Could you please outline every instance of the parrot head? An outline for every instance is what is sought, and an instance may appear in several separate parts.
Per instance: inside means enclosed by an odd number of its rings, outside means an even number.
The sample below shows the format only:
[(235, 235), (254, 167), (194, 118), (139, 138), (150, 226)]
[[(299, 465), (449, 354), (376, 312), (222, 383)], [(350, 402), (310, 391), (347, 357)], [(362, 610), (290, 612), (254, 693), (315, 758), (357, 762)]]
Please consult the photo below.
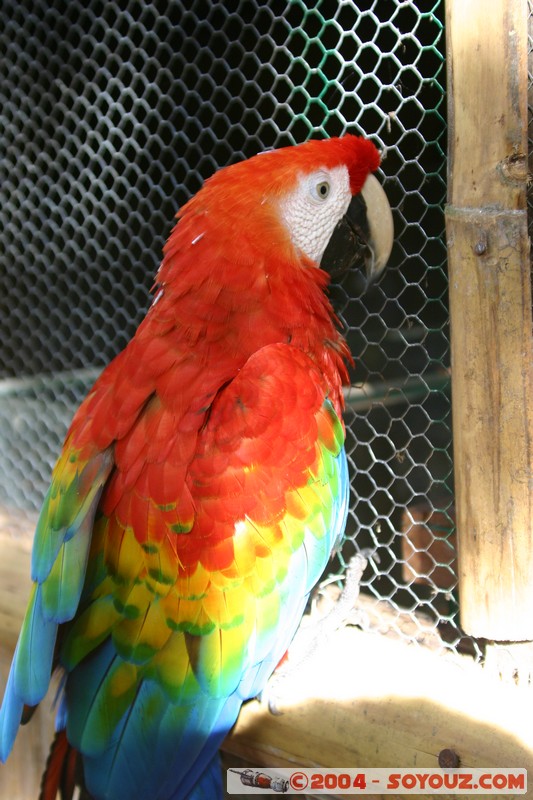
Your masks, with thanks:
[[(331, 166), (321, 165), (316, 169), (301, 173), (294, 189), (280, 200), (280, 210), (295, 246), (316, 263), (333, 278), (338, 278), (358, 264), (364, 265), (368, 279), (376, 278), (387, 263), (393, 243), (393, 223), (391, 210), (384, 191), (378, 181), (371, 173), (379, 164), (379, 156), (372, 142), (353, 136), (346, 136), (341, 139), (333, 139), (319, 144), (331, 144), (332, 155), (344, 157), (345, 161), (337, 164), (331, 159)], [(302, 156), (307, 155), (304, 148), (316, 142), (311, 142), (302, 147)], [(313, 148), (309, 146), (309, 155), (313, 155)]]
[[(364, 265), (368, 279), (374, 279), (387, 263), (393, 243), (393, 219), (385, 193), (372, 173), (379, 167), (380, 155), (373, 143), (362, 137), (349, 135), (325, 140), (311, 140), (303, 144), (263, 152), (247, 160), (223, 168), (206, 180), (204, 187), (179, 211), (177, 229), (181, 242), (202, 243), (206, 248), (211, 238), (234, 264), (253, 264), (264, 263), (265, 247), (273, 262), (319, 268), (335, 279), (356, 265)], [(164, 262), (158, 278), (163, 283), (169, 275)], [(177, 253), (173, 241), (171, 235), (167, 250)]]

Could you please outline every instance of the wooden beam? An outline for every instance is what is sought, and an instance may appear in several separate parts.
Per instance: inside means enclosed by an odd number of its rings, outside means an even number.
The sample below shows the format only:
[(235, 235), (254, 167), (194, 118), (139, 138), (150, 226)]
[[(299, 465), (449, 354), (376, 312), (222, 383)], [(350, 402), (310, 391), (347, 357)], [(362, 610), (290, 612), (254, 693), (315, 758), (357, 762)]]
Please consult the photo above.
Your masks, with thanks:
[(530, 703), (530, 689), (502, 683), (468, 658), (447, 656), (399, 641), (347, 628), (341, 631), (281, 689), (281, 716), (273, 717), (264, 706), (254, 701), (245, 706), (233, 731), (224, 743), (224, 749), (257, 767), (296, 766), (438, 768), (438, 755), (442, 750), (451, 749), (458, 755), (463, 767), (533, 766), (533, 732), (520, 703)]
[(527, 3), (520, 0), (446, 0), (446, 16), (449, 112), (449, 203), (446, 214), (449, 261), (455, 485), (458, 533), (460, 609), (463, 628), (474, 636), (497, 640), (533, 640), (533, 359), (530, 262), (526, 204), (527, 105)]

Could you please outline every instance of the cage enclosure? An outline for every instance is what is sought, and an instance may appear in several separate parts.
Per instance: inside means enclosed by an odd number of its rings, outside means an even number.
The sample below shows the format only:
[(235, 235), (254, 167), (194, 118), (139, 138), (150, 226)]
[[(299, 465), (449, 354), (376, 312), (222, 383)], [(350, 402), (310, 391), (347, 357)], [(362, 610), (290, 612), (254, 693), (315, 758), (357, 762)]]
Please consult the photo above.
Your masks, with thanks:
[[(353, 275), (331, 290), (355, 363), (346, 397), (347, 448), (351, 472), (351, 502), (344, 544), (329, 573), (340, 577), (355, 552), (368, 554), (356, 616), (306, 664), (281, 698), (282, 716), (273, 718), (260, 704), (249, 703), (224, 749), (254, 766), (287, 765), (437, 767), (440, 751), (454, 749), (464, 766), (533, 767), (533, 740), (521, 713), (529, 691), (532, 586), (531, 509), (531, 298), (526, 203), (528, 5), (510, 0), (493, 2), (488, 26), (482, 0), (376, 0), (180, 2), (5, 0), (0, 9), (0, 328), (0, 628), (5, 675), (29, 589), (29, 556), (33, 525), (71, 417), (103, 367), (127, 343), (151, 302), (150, 290), (175, 213), (216, 169), (266, 149), (349, 132), (365, 133), (384, 151), (380, 175), (395, 216), (395, 246), (386, 273), (366, 292)], [(24, 740), (16, 743), (21, 766), (0, 769), (0, 790), (12, 798), (33, 798), (49, 741), (50, 702), (24, 734), (39, 762), (27, 765)], [(449, 264), (444, 220), (448, 186)], [(340, 583), (335, 581), (322, 602), (331, 602)]]

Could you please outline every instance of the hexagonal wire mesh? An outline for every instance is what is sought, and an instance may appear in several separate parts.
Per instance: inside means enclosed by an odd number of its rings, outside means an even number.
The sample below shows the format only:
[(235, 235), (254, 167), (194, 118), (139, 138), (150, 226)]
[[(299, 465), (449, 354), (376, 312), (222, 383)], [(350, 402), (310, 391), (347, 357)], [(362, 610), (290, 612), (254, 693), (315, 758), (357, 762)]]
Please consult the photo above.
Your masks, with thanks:
[(150, 302), (149, 290), (174, 213), (216, 168), (266, 148), (301, 142), (311, 135), (336, 136), (347, 130), (366, 133), (385, 149), (382, 176), (395, 213), (396, 243), (390, 265), (380, 282), (362, 297), (355, 282), (335, 288), (334, 295), (357, 365), (347, 400), (348, 451), (352, 467), (352, 501), (342, 564), (359, 547), (375, 551), (364, 581), (368, 592), (387, 603), (389, 628), (414, 641), (438, 627), (451, 648), (462, 640), (457, 625), (452, 541), (453, 507), (444, 226), (445, 160), (443, 13), (441, 0), (371, 0), (280, 3), (272, 0), (162, 2), (54, 0), (5, 1), (1, 7), (0, 162), (1, 192), (0, 503), (26, 509), (38, 509), (68, 421), (102, 366), (127, 343)]

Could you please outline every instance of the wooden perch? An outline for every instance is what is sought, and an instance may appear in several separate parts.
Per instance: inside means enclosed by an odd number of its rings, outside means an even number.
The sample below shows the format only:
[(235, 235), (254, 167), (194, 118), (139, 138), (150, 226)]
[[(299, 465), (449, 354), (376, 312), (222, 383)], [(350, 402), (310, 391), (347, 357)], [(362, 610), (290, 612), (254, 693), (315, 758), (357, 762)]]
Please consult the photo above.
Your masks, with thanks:
[[(364, 633), (354, 627), (341, 628), (277, 689), (281, 716), (273, 716), (266, 707), (253, 700), (244, 707), (237, 724), (223, 745), (226, 753), (245, 759), (251, 766), (414, 767), (437, 767), (439, 751), (448, 748), (456, 751), (464, 767), (524, 767), (533, 772), (533, 730), (524, 709), (531, 703), (530, 688), (503, 683), (466, 657), (443, 655), (445, 649), (435, 632), (429, 639), (422, 620), (419, 640), (430, 646), (407, 645), (400, 635), (406, 624), (416, 628), (418, 619), (387, 606), (387, 615), (382, 614), (385, 603), (361, 598), (368, 627), (379, 625), (383, 635)], [(0, 691), (5, 684), (14, 643), (29, 591), (29, 557), (34, 522), (20, 516), (12, 525), (4, 514), (0, 516)], [(52, 689), (30, 724), (20, 731), (10, 761), (0, 768), (0, 796), (16, 800), (34, 800), (52, 736), (52, 704), (56, 691)]]
[(452, 358), (452, 385), (456, 500), (459, 560), (459, 590), (462, 627), (471, 635), (496, 640), (533, 640), (533, 358), (530, 260), (526, 204), (527, 105), (527, 5), (525, 0), (446, 0), (446, 13), (449, 113), (449, 204), (447, 211)]
[(362, 633), (354, 628), (344, 628), (305, 666), (284, 689), (285, 700), (279, 703), (283, 716), (272, 717), (265, 707), (254, 701), (245, 706), (233, 731), (224, 743), (224, 749), (243, 758), (252, 766), (273, 766), (388, 767), (392, 766), (437, 768), (439, 752), (451, 748), (460, 758), (462, 766), (533, 766), (533, 731), (519, 703), (530, 702), (530, 690), (497, 682), (468, 659), (457, 657), (443, 657), (421, 648), (375, 635)]

